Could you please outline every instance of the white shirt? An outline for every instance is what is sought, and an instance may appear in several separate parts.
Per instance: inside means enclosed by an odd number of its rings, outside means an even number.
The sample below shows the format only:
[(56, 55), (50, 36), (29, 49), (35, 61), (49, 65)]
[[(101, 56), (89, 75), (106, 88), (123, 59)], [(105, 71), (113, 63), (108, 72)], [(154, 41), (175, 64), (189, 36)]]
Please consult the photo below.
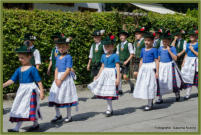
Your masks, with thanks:
[[(93, 44), (90, 49), (89, 58), (92, 59), (93, 57)], [(95, 50), (98, 50), (99, 46), (101, 43), (101, 42), (97, 43), (96, 42)], [(106, 51), (104, 47), (104, 44), (103, 47), (104, 53), (106, 53)]]
[[(117, 53), (119, 56), (119, 46), (121, 45), (121, 48), (124, 48), (124, 45), (129, 41), (125, 40), (127, 41), (121, 42), (122, 43), (117, 45), (116, 55)], [(128, 49), (130, 54), (134, 54), (134, 50), (132, 44), (133, 43), (128, 43)]]
[[(36, 65), (40, 64), (39, 65), (41, 64), (41, 60), (39, 51), (40, 50), (36, 49), (35, 50), (33, 53), (34, 58), (35, 62), (35, 66)], [(35, 46), (34, 45), (29, 48), (31, 49)]]
[[(154, 42), (153, 47), (156, 47), (156, 42), (160, 39), (158, 38), (159, 39), (154, 39)], [(162, 39), (160, 42), (160, 46), (164, 46), (163, 45)]]

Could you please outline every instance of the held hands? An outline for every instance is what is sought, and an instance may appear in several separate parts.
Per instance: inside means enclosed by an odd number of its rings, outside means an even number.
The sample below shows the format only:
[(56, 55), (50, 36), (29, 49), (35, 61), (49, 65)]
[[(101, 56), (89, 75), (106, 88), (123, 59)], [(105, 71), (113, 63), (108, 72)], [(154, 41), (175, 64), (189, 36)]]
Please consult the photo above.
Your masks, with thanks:
[(155, 75), (156, 79), (158, 79), (159, 75), (157, 71)]
[(59, 79), (56, 79), (55, 82), (58, 88), (59, 87), (60, 87), (62, 83), (63, 82)]

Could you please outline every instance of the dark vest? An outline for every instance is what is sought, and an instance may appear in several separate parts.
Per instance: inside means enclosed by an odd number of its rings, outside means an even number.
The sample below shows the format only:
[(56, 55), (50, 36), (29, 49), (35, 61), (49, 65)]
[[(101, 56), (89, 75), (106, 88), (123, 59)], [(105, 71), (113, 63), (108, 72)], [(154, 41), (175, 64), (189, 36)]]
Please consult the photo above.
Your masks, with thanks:
[(34, 52), (36, 50), (34, 46), (32, 49), (31, 49), (33, 53), (32, 57), (30, 61), (33, 66), (35, 65)]
[(136, 58), (140, 58), (140, 56), (142, 48), (146, 47), (145, 46), (144, 42), (144, 38), (140, 43), (139, 47), (137, 44), (139, 42), (135, 41), (134, 44), (134, 46), (136, 50), (135, 51), (135, 56)]
[(180, 40), (180, 44), (178, 44), (179, 42), (177, 40), (176, 42), (176, 46), (175, 44), (177, 52), (177, 53), (181, 53), (179, 52), (183, 51), (184, 41), (184, 39), (182, 39)]
[(128, 41), (125, 45), (124, 43), (124, 48), (122, 51), (121, 46), (121, 42), (119, 45), (119, 54), (120, 62), (122, 63), (128, 59), (130, 55), (128, 47)]
[(59, 50), (56, 54), (56, 48), (55, 46), (52, 50), (51, 54), (52, 53), (51, 57), (52, 55), (51, 59), (52, 57), (52, 65), (51, 70), (54, 71), (55, 71), (56, 65), (56, 58), (59, 54), (60, 56)]
[(93, 51), (92, 64), (92, 65), (95, 64), (99, 64), (101, 61), (102, 54), (104, 54), (103, 46), (102, 42), (98, 47), (98, 51), (96, 53), (95, 47), (96, 49), (96, 43), (93, 43), (92, 45)]

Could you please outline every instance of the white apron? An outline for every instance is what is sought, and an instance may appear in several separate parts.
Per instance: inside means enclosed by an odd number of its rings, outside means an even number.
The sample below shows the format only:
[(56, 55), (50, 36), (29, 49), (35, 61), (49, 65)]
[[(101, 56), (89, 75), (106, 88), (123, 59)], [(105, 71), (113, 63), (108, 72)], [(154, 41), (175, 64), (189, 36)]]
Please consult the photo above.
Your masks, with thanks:
[(36, 91), (37, 99), (36, 116), (37, 119), (38, 117), (38, 112), (40, 109), (39, 97), (40, 91), (39, 89), (34, 82), (32, 83), (21, 83), (17, 91), (16, 98), (15, 96), (14, 102), (12, 106), (11, 112), (10, 113), (10, 117), (23, 118), (29, 118), (30, 108), (30, 106), (31, 96), (34, 89)]
[(104, 68), (101, 73), (97, 80), (94, 81), (88, 85), (88, 87), (92, 92), (94, 95), (103, 96), (112, 96), (116, 97), (117, 96), (116, 89), (116, 83), (115, 85), (116, 77), (116, 72), (115, 68)]
[(154, 99), (157, 93), (157, 84), (156, 80), (155, 73), (154, 69), (156, 68), (155, 62), (151, 62), (153, 63), (144, 63), (142, 64), (138, 74), (135, 88), (133, 95), (135, 98), (148, 99)]
[[(53, 83), (51, 87), (48, 100), (50, 101), (48, 102), (53, 102), (59, 104), (71, 103), (77, 101), (78, 101), (78, 95), (77, 97), (76, 87), (74, 83), (73, 78), (71, 75), (68, 75), (62, 83), (60, 87), (57, 87), (56, 82), (55, 84), (55, 80)], [(59, 72), (58, 75), (58, 79), (60, 79), (65, 72)]]
[(179, 88), (181, 87), (181, 83), (182, 81), (180, 77), (179, 78), (179, 74), (181, 74), (175, 62), (173, 61), (165, 63), (161, 62), (159, 64), (159, 80), (160, 94), (162, 95), (170, 93), (174, 92), (173, 91), (173, 84), (172, 63), (174, 64), (176, 79), (178, 89)]
[(190, 57), (186, 56), (184, 65), (181, 69), (182, 77), (184, 82), (186, 83), (193, 84), (194, 82), (195, 71), (199, 72), (198, 71), (198, 61), (197, 57)]

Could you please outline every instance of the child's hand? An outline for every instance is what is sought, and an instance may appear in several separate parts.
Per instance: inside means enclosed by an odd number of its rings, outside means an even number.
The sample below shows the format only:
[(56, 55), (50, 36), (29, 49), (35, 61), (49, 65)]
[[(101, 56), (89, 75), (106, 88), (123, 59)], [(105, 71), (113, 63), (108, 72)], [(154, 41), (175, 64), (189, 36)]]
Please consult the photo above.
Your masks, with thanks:
[(158, 79), (159, 75), (157, 71), (155, 75), (156, 79)]
[(56, 83), (57, 87), (60, 87), (62, 83), (62, 81), (58, 79), (57, 78)]
[(127, 61), (124, 61), (123, 65), (127, 65)]
[(90, 65), (87, 65), (87, 71), (90, 71)]
[(119, 79), (115, 79), (117, 80), (115, 82), (116, 86), (118, 86), (120, 82)]
[(192, 45), (190, 45), (189, 48), (192, 52), (193, 50), (194, 49)]
[(98, 76), (95, 76), (94, 79), (94, 81), (98, 79)]
[(44, 97), (44, 92), (40, 92), (40, 99), (43, 100), (44, 100), (45, 96)]

